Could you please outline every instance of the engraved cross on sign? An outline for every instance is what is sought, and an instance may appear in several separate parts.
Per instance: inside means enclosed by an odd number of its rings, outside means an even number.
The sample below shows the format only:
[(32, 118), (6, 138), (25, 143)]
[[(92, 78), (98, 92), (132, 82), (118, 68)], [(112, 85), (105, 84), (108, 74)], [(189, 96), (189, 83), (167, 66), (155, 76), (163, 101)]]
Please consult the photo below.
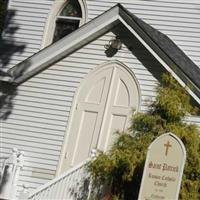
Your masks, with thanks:
[(165, 155), (167, 156), (170, 146), (171, 148), (172, 146), (168, 140), (166, 144), (163, 145), (166, 147)]

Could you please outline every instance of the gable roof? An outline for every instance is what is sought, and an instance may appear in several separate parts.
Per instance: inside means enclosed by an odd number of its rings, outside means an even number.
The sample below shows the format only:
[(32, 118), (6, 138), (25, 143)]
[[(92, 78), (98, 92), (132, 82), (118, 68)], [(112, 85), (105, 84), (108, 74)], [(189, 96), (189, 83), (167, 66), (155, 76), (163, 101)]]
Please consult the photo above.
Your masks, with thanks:
[(168, 37), (143, 21), (134, 15), (129, 12), (129, 15), (133, 20), (145, 33), (145, 34), (149, 36), (152, 41), (167, 55), (174, 63), (181, 71), (187, 75), (189, 79), (191, 79), (198, 88), (200, 88), (200, 69), (174, 42)]
[(109, 10), (87, 23), (71, 34), (65, 37), (64, 38), (40, 51), (12, 68), (8, 72), (8, 76), (1, 79), (17, 85), (22, 83), (65, 57), (69, 55), (83, 46), (99, 37), (107, 32), (112, 31), (120, 37), (122, 28), (130, 37), (133, 36), (165, 67), (183, 86), (188, 86), (187, 88), (190, 94), (200, 103), (200, 68), (192, 62), (192, 60), (170, 39), (165, 35), (149, 25), (131, 13), (121, 5), (118, 4)]

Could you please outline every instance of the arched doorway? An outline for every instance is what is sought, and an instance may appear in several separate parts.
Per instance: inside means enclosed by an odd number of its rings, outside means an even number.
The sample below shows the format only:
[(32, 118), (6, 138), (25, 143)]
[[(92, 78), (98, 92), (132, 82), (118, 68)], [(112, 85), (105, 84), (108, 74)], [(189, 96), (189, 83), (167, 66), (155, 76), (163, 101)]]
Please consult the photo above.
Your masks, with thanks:
[(117, 130), (122, 131), (128, 127), (129, 123), (129, 118), (132, 113), (132, 110), (138, 110), (139, 106), (139, 92), (138, 85), (131, 71), (129, 71), (127, 67), (117, 62), (112, 62), (96, 69), (91, 72), (80, 87), (76, 96), (76, 101), (75, 106), (71, 120), (66, 146), (64, 152), (65, 156), (62, 160), (61, 165), (61, 172), (77, 164), (82, 162), (89, 157), (92, 149), (97, 149), (105, 151), (111, 146), (115, 138)]

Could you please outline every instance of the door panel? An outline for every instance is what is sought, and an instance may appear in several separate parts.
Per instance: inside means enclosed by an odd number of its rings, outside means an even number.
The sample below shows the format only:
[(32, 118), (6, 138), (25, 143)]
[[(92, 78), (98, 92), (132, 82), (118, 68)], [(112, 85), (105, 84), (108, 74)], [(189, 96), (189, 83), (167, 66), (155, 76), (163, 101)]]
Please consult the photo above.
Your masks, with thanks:
[(123, 106), (129, 106), (130, 104), (130, 97), (128, 89), (125, 82), (120, 78), (117, 80), (118, 84), (117, 82), (116, 94), (114, 102), (114, 105)]
[(130, 73), (126, 69), (119, 65), (115, 64), (111, 64), (106, 67), (103, 67), (96, 71), (84, 82), (77, 95), (76, 102), (76, 109), (74, 110), (69, 131), (68, 142), (66, 148), (66, 156), (62, 163), (61, 170), (62, 171), (83, 161), (90, 156), (91, 150), (94, 148), (104, 151), (110, 148), (117, 136), (116, 131), (122, 131), (126, 129), (129, 124), (129, 118), (131, 114), (131, 110), (138, 107), (138, 90), (135, 81)]
[[(72, 165), (75, 163), (79, 163), (89, 157), (90, 149), (94, 148), (97, 141), (97, 134), (95, 134), (95, 129), (97, 121), (98, 116), (98, 112), (84, 111), (82, 113), (81, 122), (79, 126), (78, 134), (77, 136), (76, 143), (72, 160)], [(84, 130), (84, 134), (82, 134), (83, 132)]]
[(110, 149), (112, 145), (116, 140), (118, 137), (120, 133), (119, 131), (125, 130), (126, 129), (127, 119), (127, 115), (123, 115), (119, 114), (120, 115), (115, 114), (114, 113), (111, 117), (107, 134), (108, 134), (107, 136), (108, 144), (106, 148), (106, 150)]
[(103, 78), (96, 82), (94, 86), (92, 86), (92, 88), (89, 93), (87, 97), (86, 98), (86, 102), (89, 102), (99, 104), (101, 101), (102, 103), (103, 93), (104, 89), (105, 91), (105, 87), (106, 77)]
[(84, 83), (82, 88), (79, 89), (79, 93), (77, 97), (76, 109), (74, 111), (72, 119), (71, 126), (69, 129), (69, 134), (67, 146), (65, 155), (66, 155), (64, 159), (61, 167), (61, 171), (62, 171), (79, 163), (89, 157), (92, 148), (96, 148), (100, 128), (102, 123), (103, 115), (107, 98), (108, 93), (113, 69), (111, 66), (110, 68), (102, 69), (97, 72), (89, 79)]
[(110, 147), (113, 143), (116, 137), (115, 135), (116, 131), (124, 131), (129, 125), (129, 120), (133, 109), (138, 107), (138, 90), (135, 81), (132, 76), (128, 73), (126, 69), (116, 66), (113, 71), (113, 74), (107, 102), (104, 114), (104, 120), (102, 124), (101, 131), (100, 135), (101, 135), (99, 142), (98, 148), (102, 150), (106, 150), (110, 148)]

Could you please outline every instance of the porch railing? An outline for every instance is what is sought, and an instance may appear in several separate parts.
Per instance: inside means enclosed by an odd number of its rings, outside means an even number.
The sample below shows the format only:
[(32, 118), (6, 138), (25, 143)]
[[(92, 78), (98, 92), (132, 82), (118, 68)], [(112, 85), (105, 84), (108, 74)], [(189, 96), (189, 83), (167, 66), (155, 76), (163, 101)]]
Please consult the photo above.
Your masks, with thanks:
[(89, 160), (86, 160), (86, 161), (70, 169), (59, 177), (54, 179), (46, 184), (44, 185), (33, 193), (29, 195), (29, 200), (51, 200), (49, 199), (56, 200), (68, 200), (87, 199), (90, 194), (90, 186), (91, 182), (89, 174), (86, 169), (86, 165)]

